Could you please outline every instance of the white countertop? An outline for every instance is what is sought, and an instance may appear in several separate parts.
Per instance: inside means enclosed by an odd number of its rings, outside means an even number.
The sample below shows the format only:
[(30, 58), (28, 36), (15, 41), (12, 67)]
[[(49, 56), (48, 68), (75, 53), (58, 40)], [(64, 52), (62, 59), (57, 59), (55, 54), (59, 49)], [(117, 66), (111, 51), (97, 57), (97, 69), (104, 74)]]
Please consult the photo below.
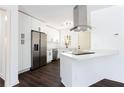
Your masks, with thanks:
[(114, 55), (118, 55), (116, 54), (120, 53), (116, 50), (103, 49), (101, 50), (91, 50), (96, 53), (92, 54), (80, 55), (75, 55), (71, 53), (73, 52), (69, 52), (61, 53), (61, 55), (74, 59), (78, 61), (89, 59), (101, 57)]

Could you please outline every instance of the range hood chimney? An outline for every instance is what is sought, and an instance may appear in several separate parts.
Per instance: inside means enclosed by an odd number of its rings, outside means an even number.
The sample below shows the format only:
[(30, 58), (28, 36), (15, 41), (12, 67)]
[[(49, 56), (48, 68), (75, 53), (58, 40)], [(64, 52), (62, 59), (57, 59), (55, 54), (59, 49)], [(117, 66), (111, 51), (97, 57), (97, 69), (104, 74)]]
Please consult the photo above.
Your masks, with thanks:
[(89, 25), (88, 24), (87, 18), (88, 20), (87, 15), (87, 6), (85, 5), (76, 5), (73, 10), (73, 17), (74, 27), (69, 30), (72, 31), (78, 32), (83, 31), (88, 31), (92, 29), (93, 28)]

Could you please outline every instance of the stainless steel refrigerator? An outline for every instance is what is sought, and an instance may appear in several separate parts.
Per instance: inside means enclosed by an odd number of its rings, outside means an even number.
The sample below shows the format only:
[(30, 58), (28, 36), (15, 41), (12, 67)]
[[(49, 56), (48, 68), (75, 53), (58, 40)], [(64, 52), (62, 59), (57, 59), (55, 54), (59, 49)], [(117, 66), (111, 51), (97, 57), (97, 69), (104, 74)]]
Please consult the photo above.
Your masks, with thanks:
[(31, 70), (33, 70), (42, 66), (46, 65), (47, 64), (46, 60), (47, 62), (47, 35), (45, 33), (32, 30), (31, 33)]

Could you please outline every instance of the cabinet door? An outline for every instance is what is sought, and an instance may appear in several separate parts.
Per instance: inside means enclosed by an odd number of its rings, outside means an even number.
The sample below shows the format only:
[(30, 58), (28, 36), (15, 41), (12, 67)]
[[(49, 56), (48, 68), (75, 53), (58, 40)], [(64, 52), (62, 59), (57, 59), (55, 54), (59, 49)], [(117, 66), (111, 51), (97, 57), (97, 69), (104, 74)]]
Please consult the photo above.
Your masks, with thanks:
[[(31, 66), (31, 21), (30, 17), (21, 13), (19, 13), (19, 71), (26, 70), (24, 69), (29, 69)], [(20, 41), (23, 40), (23, 43)], [(21, 36), (22, 35), (24, 36)]]
[(45, 27), (45, 32), (47, 35), (47, 42), (51, 42), (53, 40), (52, 37), (53, 34), (50, 28), (49, 27)]
[(25, 41), (23, 47), (23, 69), (27, 69), (28, 67), (28, 70), (31, 66), (31, 17), (30, 17), (26, 15), (24, 15), (23, 25), (24, 37)]
[(47, 63), (51, 62), (52, 60), (52, 50), (47, 50)]
[(50, 61), (50, 53), (47, 49), (47, 63), (51, 62)]
[(42, 22), (40, 22), (40, 32), (43, 32), (47, 34), (46, 28), (46, 24)]
[(21, 45), (21, 35), (23, 32), (23, 14), (19, 12), (19, 22), (18, 20), (19, 24), (19, 48), (18, 53), (19, 51), (19, 57), (18, 70), (21, 71), (22, 70), (23, 56), (23, 45)]
[(32, 27), (31, 25), (32, 30), (34, 30), (39, 31), (39, 27), (41, 27), (41, 22), (33, 18), (31, 18), (31, 21), (32, 25), (31, 23)]
[(55, 43), (59, 43), (59, 31), (53, 30), (54, 34), (53, 38)]

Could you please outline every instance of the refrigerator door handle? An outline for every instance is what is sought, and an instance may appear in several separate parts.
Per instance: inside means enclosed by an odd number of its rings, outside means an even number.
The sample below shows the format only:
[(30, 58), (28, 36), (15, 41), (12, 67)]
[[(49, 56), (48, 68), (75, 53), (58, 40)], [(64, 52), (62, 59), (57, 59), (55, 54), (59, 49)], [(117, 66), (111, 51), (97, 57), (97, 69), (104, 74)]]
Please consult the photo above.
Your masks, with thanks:
[(39, 45), (38, 44), (34, 44), (34, 51), (39, 51)]

